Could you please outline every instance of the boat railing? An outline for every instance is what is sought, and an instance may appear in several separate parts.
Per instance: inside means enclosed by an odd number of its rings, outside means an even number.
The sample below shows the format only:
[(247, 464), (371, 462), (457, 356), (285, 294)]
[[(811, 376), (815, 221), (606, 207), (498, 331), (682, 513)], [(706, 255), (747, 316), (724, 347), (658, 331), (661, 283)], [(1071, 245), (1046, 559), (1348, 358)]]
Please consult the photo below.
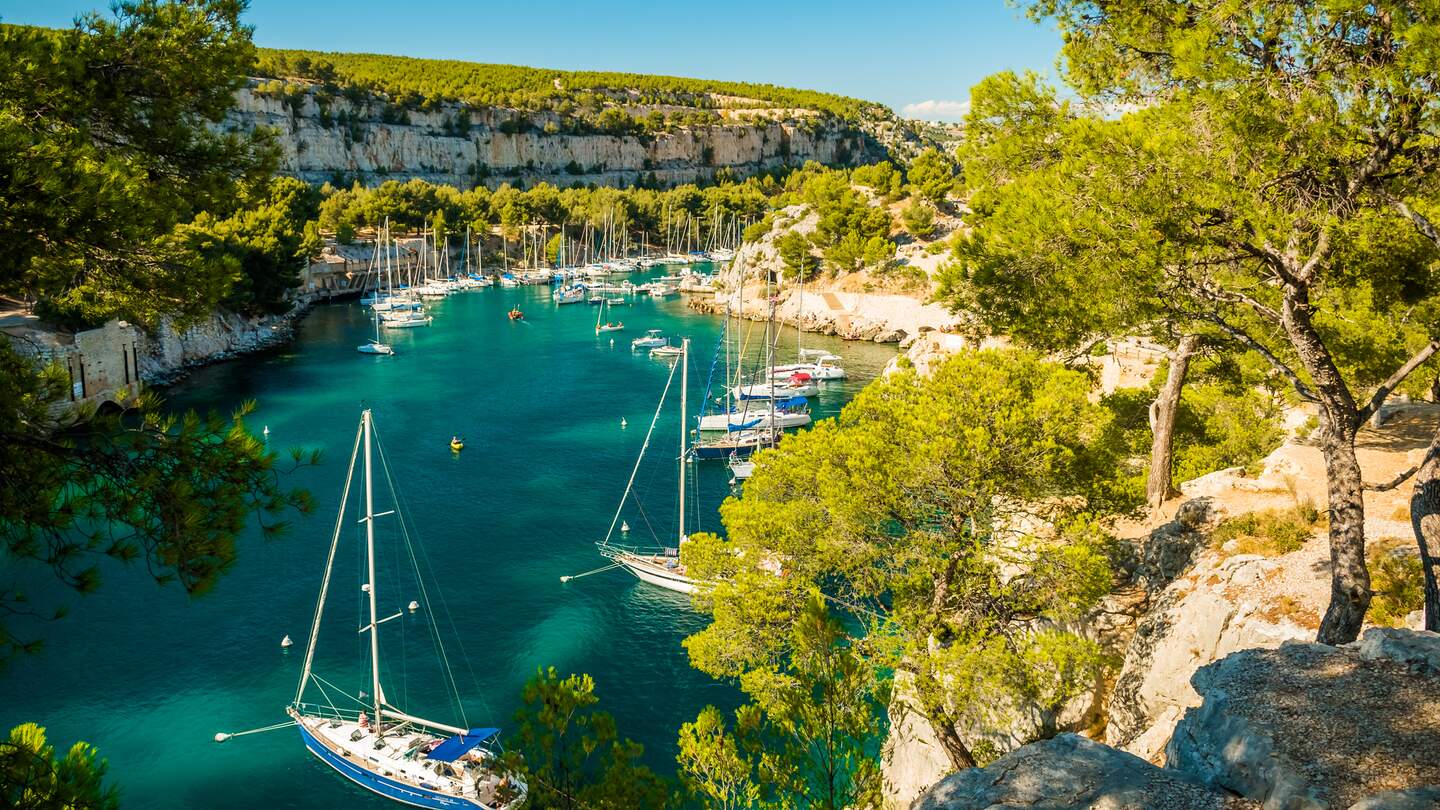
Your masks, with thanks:
[(319, 704), (303, 702), (293, 704), (294, 709), (299, 713), (307, 716), (318, 717), (325, 719), (346, 722), (358, 722), (361, 713), (369, 713), (362, 709), (348, 710), (342, 710), (327, 704)]

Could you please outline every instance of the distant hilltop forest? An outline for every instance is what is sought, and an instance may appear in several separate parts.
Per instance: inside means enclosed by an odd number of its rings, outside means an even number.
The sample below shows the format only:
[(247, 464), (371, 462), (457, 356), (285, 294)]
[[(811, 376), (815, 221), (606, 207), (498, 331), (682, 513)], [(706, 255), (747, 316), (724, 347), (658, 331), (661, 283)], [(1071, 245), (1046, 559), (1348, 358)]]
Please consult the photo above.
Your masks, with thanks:
[(572, 71), (387, 55), (258, 48), (257, 75), (271, 79), (301, 78), (342, 88), (386, 94), (392, 102), (413, 109), (430, 109), (444, 102), (461, 102), (476, 106), (508, 107), (524, 111), (548, 111), (594, 121), (608, 109), (639, 106), (691, 108), (711, 120), (718, 118), (715, 110), (743, 110), (763, 115), (801, 109), (850, 123), (894, 117), (889, 109), (876, 103), (834, 94), (771, 85), (616, 72)]

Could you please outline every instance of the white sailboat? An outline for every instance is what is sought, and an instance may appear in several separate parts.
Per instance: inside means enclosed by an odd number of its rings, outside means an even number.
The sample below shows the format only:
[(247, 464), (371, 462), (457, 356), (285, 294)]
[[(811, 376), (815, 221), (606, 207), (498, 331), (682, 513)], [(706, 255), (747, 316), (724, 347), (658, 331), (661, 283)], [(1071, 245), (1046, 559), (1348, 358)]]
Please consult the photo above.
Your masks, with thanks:
[(624, 329), (623, 321), (617, 321), (613, 322), (604, 319), (609, 307), (609, 301), (606, 299), (602, 301), (597, 317), (595, 331), (597, 335), (601, 333), (621, 331)]
[[(388, 700), (382, 681), (380, 626), (393, 620), (410, 620), (403, 608), (388, 616), (380, 618), (375, 536), (376, 520), (389, 516), (401, 520), (399, 502), (390, 511), (375, 512), (372, 469), (372, 415), (368, 409), (362, 413), (319, 594), (299, 685), (287, 713), (294, 721), (309, 752), (351, 781), (370, 791), (403, 804), (427, 808), (471, 808), (475, 810), (510, 810), (524, 803), (528, 787), (517, 776), (506, 771), (493, 747), (500, 731), (495, 728), (472, 728), (460, 726), (414, 716)], [(315, 652), (339, 542), (347, 521), (346, 506), (363, 444), (365, 554), (364, 591), (369, 615), (359, 633), (368, 635), (370, 667), (368, 691), (353, 695), (313, 671)], [(314, 685), (324, 703), (305, 703), (306, 689)], [(420, 592), (427, 616), (431, 613), (427, 591), (421, 583)], [(380, 459), (386, 482), (393, 479), (381, 451)], [(336, 708), (335, 700), (348, 700), (359, 707)], [(448, 660), (440, 646), (440, 663), (448, 670)], [(457, 706), (461, 701), (451, 687)]]
[(364, 344), (357, 346), (357, 351), (364, 353), (378, 355), (394, 355), (395, 351), (393, 347), (385, 343), (380, 340), (380, 312), (375, 312), (371, 314), (374, 321), (375, 333), (375, 338)]
[[(681, 551), (687, 540), (685, 528), (688, 417), (686, 412), (688, 380), (688, 354), (689, 338), (682, 340), (680, 361), (672, 369), (639, 455), (606, 537), (596, 545), (601, 554), (627, 570), (644, 582), (681, 593), (694, 593), (704, 583), (689, 576), (681, 559)], [(617, 545), (610, 542), (626, 503), (632, 494), (635, 478), (649, 446), (651, 436), (663, 410), (666, 397), (675, 378), (676, 368), (680, 369), (681, 383), (680, 406), (678, 509), (677, 543), (675, 547), (660, 546), (648, 548)]]

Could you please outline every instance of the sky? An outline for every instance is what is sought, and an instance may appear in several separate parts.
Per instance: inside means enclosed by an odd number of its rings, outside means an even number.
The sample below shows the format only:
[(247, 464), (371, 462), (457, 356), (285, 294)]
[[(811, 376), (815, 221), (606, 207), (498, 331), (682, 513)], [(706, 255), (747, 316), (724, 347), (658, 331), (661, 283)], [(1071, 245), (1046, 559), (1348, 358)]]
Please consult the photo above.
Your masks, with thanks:
[[(382, 53), (567, 69), (608, 70), (766, 83), (832, 92), (887, 104), (906, 117), (951, 121), (962, 118), (970, 87), (986, 75), (1002, 70), (1034, 70), (1053, 76), (1061, 39), (1052, 25), (1035, 25), (1003, 0), (956, 0), (928, 2), (833, 0), (724, 0), (705, 4), (682, 0), (609, 0), (602, 2), (459, 0), (252, 0), (244, 19), (253, 26), (255, 43), (265, 47)], [(56, 27), (68, 26), (79, 13), (108, 6), (108, 0), (0, 0), (0, 21)]]

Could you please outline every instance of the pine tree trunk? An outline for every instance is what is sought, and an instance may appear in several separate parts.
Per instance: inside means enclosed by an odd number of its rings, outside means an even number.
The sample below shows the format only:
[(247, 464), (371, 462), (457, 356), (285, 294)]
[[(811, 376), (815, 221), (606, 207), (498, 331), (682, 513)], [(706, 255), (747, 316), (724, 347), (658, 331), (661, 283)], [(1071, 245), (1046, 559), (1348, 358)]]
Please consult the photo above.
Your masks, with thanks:
[(1200, 344), (1199, 336), (1187, 335), (1181, 338), (1171, 357), (1165, 383), (1150, 406), (1149, 419), (1153, 439), (1150, 468), (1146, 494), (1152, 520), (1159, 518), (1164, 501), (1175, 494), (1172, 478), (1173, 444), (1174, 428), (1190, 360)]
[(1440, 428), (1436, 433), (1420, 469), (1416, 475), (1415, 489), (1411, 501), (1412, 524), (1419, 549), (1424, 579), (1424, 594), (1425, 598), (1424, 629), (1440, 633)]
[(926, 717), (932, 730), (946, 755), (953, 769), (957, 771), (977, 767), (977, 763), (972, 753), (956, 731), (953, 721), (942, 712), (927, 710)]
[(1365, 558), (1364, 513), (1362, 475), (1354, 447), (1355, 431), (1344, 426), (1332, 426), (1330, 417), (1323, 417), (1320, 439), (1326, 470), (1329, 507), (1329, 538), (1332, 580), (1331, 601), (1322, 621), (1317, 641), (1328, 644), (1340, 644), (1354, 641), (1358, 635), (1371, 599), (1370, 580)]
[(1320, 444), (1326, 467), (1332, 588), (1331, 599), (1317, 635), (1317, 641), (1332, 645), (1352, 642), (1358, 637), (1371, 598), (1370, 581), (1365, 558), (1363, 483), (1354, 445), (1361, 421), (1361, 411), (1313, 323), (1307, 289), (1288, 285), (1283, 293), (1282, 320), (1288, 339), (1308, 374), (1321, 411)]

